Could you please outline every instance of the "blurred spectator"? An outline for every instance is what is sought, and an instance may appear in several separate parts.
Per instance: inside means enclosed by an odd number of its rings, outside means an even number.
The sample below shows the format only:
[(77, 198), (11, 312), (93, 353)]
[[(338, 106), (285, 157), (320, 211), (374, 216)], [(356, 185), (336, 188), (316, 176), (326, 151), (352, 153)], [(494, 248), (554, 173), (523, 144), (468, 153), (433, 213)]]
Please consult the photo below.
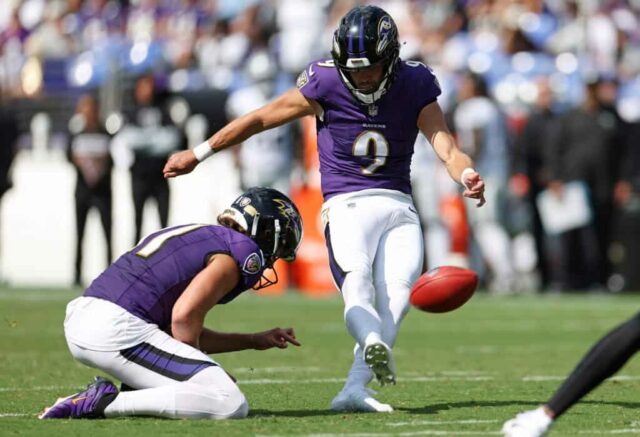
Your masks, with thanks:
[[(286, 124), (253, 136), (242, 143), (241, 147), (235, 149), (240, 176), (242, 191), (254, 186), (262, 186), (275, 188), (284, 193), (289, 193), (289, 187), (293, 156), (292, 129), (291, 124)], [(247, 63), (247, 74), (253, 84), (231, 93), (227, 101), (227, 111), (231, 119), (239, 117), (264, 105), (274, 97), (274, 82), (277, 71), (274, 63), (270, 59), (267, 52), (264, 50), (253, 53)]]
[(556, 141), (553, 145), (550, 189), (562, 196), (564, 182), (579, 181), (585, 183), (589, 190), (590, 207), (594, 217), (593, 223), (581, 228), (566, 232), (561, 235), (561, 286), (567, 289), (603, 288), (606, 281), (609, 269), (607, 251), (609, 239), (609, 227), (611, 215), (614, 176), (612, 172), (612, 163), (616, 153), (621, 122), (614, 109), (607, 106), (599, 99), (598, 90), (602, 83), (601, 79), (585, 85), (584, 103), (561, 116), (559, 134)]
[(29, 36), (25, 42), (24, 49), (26, 55), (38, 57), (42, 59), (67, 57), (73, 53), (74, 49), (73, 42), (66, 30), (65, 26), (64, 15), (65, 11), (60, 3), (54, 2), (48, 4), (44, 20), (39, 25)]
[(559, 130), (558, 116), (553, 110), (553, 94), (547, 78), (539, 78), (536, 83), (537, 89), (537, 95), (535, 107), (517, 141), (515, 163), (516, 175), (520, 174), (526, 177), (524, 192), (532, 215), (532, 229), (537, 255), (537, 268), (540, 275), (540, 285), (545, 290), (550, 284), (550, 261), (546, 245), (545, 234), (536, 202), (537, 195), (550, 183), (551, 162), (553, 153), (552, 148)]
[(481, 76), (466, 72), (461, 78), (458, 89), (458, 102), (453, 111), (453, 125), (460, 147), (474, 160), (477, 170), (482, 174), (486, 184), (486, 198), (491, 200), (484, 208), (468, 208), (469, 219), (474, 237), (478, 244), (484, 259), (491, 271), (492, 277), (490, 288), (497, 292), (511, 292), (514, 278), (510, 250), (510, 239), (500, 219), (504, 205), (504, 191), (506, 187), (509, 163), (509, 154), (504, 116), (488, 94), (486, 83)]
[[(10, 170), (16, 150), (16, 144), (18, 137), (18, 130), (14, 112), (9, 110), (8, 102), (3, 99), (2, 94), (0, 89), (0, 211), (1, 209), (3, 195), (11, 188), (12, 184), (10, 176)], [(0, 283), (2, 280), (2, 272), (0, 269)], [(2, 237), (0, 234), (0, 242)]]
[(8, 24), (0, 33), (0, 52), (2, 52), (7, 44), (13, 41), (15, 41), (20, 44), (24, 43), (28, 36), (29, 32), (22, 24), (20, 18), (19, 11), (20, 10), (16, 9), (11, 16)]
[[(459, 223), (467, 224), (464, 215), (464, 204), (459, 192), (458, 184), (451, 180), (445, 168), (440, 162), (431, 145), (423, 135), (418, 135), (414, 148), (414, 153), (411, 164), (411, 171), (412, 193), (417, 211), (420, 217), (425, 243), (425, 268), (430, 269), (444, 265), (456, 265), (468, 267), (468, 239), (464, 240), (462, 244), (456, 244), (452, 223), (457, 218)], [(457, 199), (462, 205), (462, 213), (457, 217), (452, 217), (443, 206), (443, 202), (453, 201)]]
[(167, 227), (169, 212), (169, 187), (161, 172), (167, 158), (171, 153), (184, 146), (184, 138), (180, 131), (171, 121), (166, 106), (166, 98), (157, 90), (153, 75), (148, 74), (138, 78), (135, 83), (134, 92), (134, 104), (132, 109), (126, 116), (127, 121), (122, 131), (118, 133), (117, 140), (126, 144), (133, 153), (134, 158), (131, 167), (132, 189), (135, 212), (135, 241), (139, 241), (141, 236), (144, 206), (147, 200), (151, 198), (156, 200), (158, 209), (161, 228)]
[(614, 197), (615, 203), (619, 206), (624, 207), (628, 206), (634, 199), (640, 203), (640, 144), (638, 140), (640, 137), (640, 121), (630, 124), (625, 140), (625, 146), (621, 154), (621, 163), (620, 170), (614, 192)]
[(75, 193), (76, 211), (76, 252), (74, 278), (74, 284), (80, 286), (82, 282), (83, 243), (87, 216), (91, 208), (95, 207), (99, 212), (106, 242), (106, 256), (107, 266), (112, 260), (112, 194), (111, 179), (112, 162), (110, 152), (111, 137), (105, 130), (100, 121), (98, 103), (95, 97), (89, 94), (84, 94), (78, 101), (75, 113), (69, 122), (70, 145), (69, 150), (69, 158), (76, 170), (77, 176)]

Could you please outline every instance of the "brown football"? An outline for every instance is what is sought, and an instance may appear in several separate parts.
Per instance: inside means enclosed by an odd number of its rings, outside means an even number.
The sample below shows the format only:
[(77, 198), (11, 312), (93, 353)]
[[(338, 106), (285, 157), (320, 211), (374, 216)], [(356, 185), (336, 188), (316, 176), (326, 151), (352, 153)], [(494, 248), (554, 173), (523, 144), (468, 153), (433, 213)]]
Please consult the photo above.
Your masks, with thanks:
[(458, 308), (468, 301), (473, 295), (476, 289), (478, 282), (478, 275), (472, 270), (458, 267), (448, 266), (442, 266), (433, 269), (421, 275), (412, 287), (410, 299), (412, 305), (423, 311), (435, 313), (449, 312)]

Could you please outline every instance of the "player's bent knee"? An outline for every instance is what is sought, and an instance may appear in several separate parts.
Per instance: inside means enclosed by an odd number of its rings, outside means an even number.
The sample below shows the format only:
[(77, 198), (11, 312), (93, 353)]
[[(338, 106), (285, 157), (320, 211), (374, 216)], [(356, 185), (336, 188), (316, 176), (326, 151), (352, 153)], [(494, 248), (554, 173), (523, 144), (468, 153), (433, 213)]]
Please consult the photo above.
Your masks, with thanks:
[(243, 393), (238, 389), (237, 393), (233, 393), (229, 398), (228, 402), (225, 409), (227, 412), (220, 417), (224, 419), (242, 419), (247, 417), (249, 410), (249, 405), (247, 400)]
[(242, 395), (242, 400), (239, 404), (237, 408), (229, 417), (231, 419), (242, 419), (247, 417), (248, 415), (249, 409), (249, 405), (245, 397), (243, 396)]

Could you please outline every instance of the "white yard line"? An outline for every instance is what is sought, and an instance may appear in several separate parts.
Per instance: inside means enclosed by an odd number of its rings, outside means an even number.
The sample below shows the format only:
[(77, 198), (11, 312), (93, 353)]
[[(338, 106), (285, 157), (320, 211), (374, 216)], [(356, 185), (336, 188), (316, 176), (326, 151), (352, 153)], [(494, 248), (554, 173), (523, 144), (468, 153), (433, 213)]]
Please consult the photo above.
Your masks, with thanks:
[(420, 420), (404, 422), (395, 422), (385, 423), (386, 426), (394, 427), (407, 426), (437, 425), (460, 424), (470, 425), (477, 424), (497, 423), (499, 420), (479, 420), (470, 419), (466, 420), (451, 420), (447, 421), (429, 420)]
[(323, 370), (322, 368), (318, 367), (290, 367), (284, 366), (282, 367), (258, 367), (254, 368), (250, 367), (244, 367), (234, 368), (229, 371), (233, 374), (241, 374), (264, 373), (296, 373), (315, 372), (319, 372)]
[(585, 430), (577, 431), (577, 434), (601, 435), (606, 434), (640, 434), (640, 428), (628, 428), (624, 429), (600, 430)]
[[(562, 376), (556, 375), (531, 375), (522, 377), (522, 381), (527, 382), (533, 382), (556, 381), (561, 381), (567, 378), (567, 375)], [(616, 375), (606, 380), (609, 381), (635, 381), (640, 380), (640, 376), (630, 375)]]
[(11, 417), (26, 417), (31, 416), (35, 417), (37, 415), (34, 413), (0, 413), (0, 418)]
[[(265, 378), (263, 379), (256, 379), (240, 380), (237, 382), (241, 385), (246, 384), (256, 384), (260, 385), (271, 384), (285, 384), (289, 383), (302, 384), (342, 383), (346, 380), (343, 378), (312, 378), (300, 380), (284, 379), (271, 379)], [(493, 377), (485, 376), (471, 376), (467, 377), (449, 376), (424, 376), (420, 377), (402, 377), (398, 378), (398, 382), (446, 382), (463, 381), (467, 382), (486, 381), (493, 380)]]
[(34, 292), (36, 293), (29, 292), (24, 294), (8, 293), (0, 293), (0, 300), (9, 300), (14, 301), (29, 302), (33, 301), (38, 302), (68, 302), (75, 297), (69, 292), (62, 292), (65, 294), (60, 294), (60, 292), (53, 291), (51, 292)]
[[(283, 379), (267, 378), (238, 380), (239, 385), (265, 385), (272, 384), (276, 385), (281, 384), (295, 384), (299, 385), (304, 384), (342, 383), (344, 383), (345, 378), (328, 377), (330, 378), (317, 378), (295, 379), (291, 378)], [(455, 376), (432, 376), (404, 377), (397, 378), (399, 382), (451, 382), (460, 381), (471, 382), (493, 380), (493, 377), (485, 376)], [(52, 391), (71, 392), (81, 390), (82, 386), (35, 386), (33, 387), (0, 387), (0, 393), (5, 392), (32, 391)]]
[[(399, 377), (398, 382), (478, 382), (495, 380), (496, 378), (492, 376), (473, 376), (473, 372), (452, 372), (443, 372), (443, 376), (421, 376)], [(339, 383), (343, 383), (346, 379), (334, 377), (328, 377), (326, 378), (308, 378), (304, 379), (286, 378), (287, 379), (271, 378), (241, 379), (237, 382), (241, 385), (267, 385), (272, 384), (277, 385), (290, 383), (299, 385), (310, 384)], [(0, 393), (7, 392), (30, 391), (50, 391), (71, 392), (81, 390), (81, 386), (53, 386), (13, 387), (0, 387)], [(553, 375), (532, 375), (522, 377), (521, 381), (528, 382), (533, 382), (556, 381), (564, 380), (567, 376)], [(636, 375), (617, 375), (608, 380), (615, 381), (640, 381), (640, 376)], [(273, 368), (264, 372), (280, 371), (285, 372), (287, 368)], [(313, 368), (307, 368), (306, 371), (314, 371)]]
[[(346, 378), (334, 378), (318, 378), (296, 379), (291, 378), (283, 379), (267, 378), (238, 380), (239, 385), (265, 385), (272, 384), (276, 385), (281, 384), (312, 384), (335, 383), (343, 383)], [(447, 382), (462, 381), (471, 382), (493, 380), (493, 377), (483, 376), (455, 376), (432, 376), (404, 377), (397, 378), (399, 382)], [(0, 387), (0, 393), (5, 392), (32, 391), (52, 391), (71, 392), (81, 390), (82, 386), (35, 386), (33, 387)]]
[[(390, 433), (349, 433), (331, 434), (327, 433), (319, 434), (301, 434), (296, 437), (338, 437), (342, 436), (357, 437), (371, 437), (394, 436), (421, 436), (425, 435), (442, 436), (453, 436), (468, 435), (477, 436), (500, 435), (500, 431), (480, 431), (446, 430), (422, 430), (414, 432)], [(284, 437), (284, 435), (256, 435), (256, 437)]]
[(82, 388), (78, 386), (35, 386), (33, 387), (0, 387), (0, 392), (7, 392), (30, 391), (58, 391), (56, 390), (65, 391), (77, 391)]

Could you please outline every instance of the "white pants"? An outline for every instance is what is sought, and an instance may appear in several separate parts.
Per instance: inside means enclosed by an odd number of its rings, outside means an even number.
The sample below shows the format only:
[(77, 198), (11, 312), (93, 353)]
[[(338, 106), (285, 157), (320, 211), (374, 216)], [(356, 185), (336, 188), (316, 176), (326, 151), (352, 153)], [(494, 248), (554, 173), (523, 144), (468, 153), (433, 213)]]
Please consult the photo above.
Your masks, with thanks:
[(367, 339), (379, 337), (391, 347), (394, 345), (399, 326), (409, 307), (409, 295), (411, 287), (420, 274), (423, 266), (423, 239), (418, 216), (410, 196), (396, 191), (388, 190), (365, 190), (337, 196), (324, 203), (323, 214), (331, 268), (335, 281), (342, 293), (345, 304), (344, 314), (348, 330), (356, 341), (355, 360), (347, 383), (367, 384), (371, 378), (371, 373), (363, 362), (361, 353)]
[(102, 370), (135, 390), (120, 393), (104, 412), (107, 417), (135, 415), (147, 415), (172, 418), (204, 418), (217, 419), (246, 417), (249, 408), (246, 399), (231, 377), (214, 361), (206, 354), (173, 338), (154, 325), (144, 321), (129, 313), (119, 306), (105, 300), (89, 297), (79, 297), (68, 304), (64, 327), (69, 350), (76, 359), (86, 365)]

